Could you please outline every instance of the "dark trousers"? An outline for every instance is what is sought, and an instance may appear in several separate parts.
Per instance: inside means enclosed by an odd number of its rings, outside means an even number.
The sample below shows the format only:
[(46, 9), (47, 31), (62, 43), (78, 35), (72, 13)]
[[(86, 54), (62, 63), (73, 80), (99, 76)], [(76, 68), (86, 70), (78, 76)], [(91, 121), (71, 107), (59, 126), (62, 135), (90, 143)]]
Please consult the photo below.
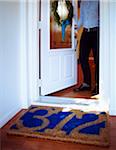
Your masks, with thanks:
[(89, 56), (91, 49), (93, 52), (93, 54), (95, 66), (95, 77), (97, 88), (99, 88), (99, 28), (96, 28), (96, 30), (90, 31), (89, 32), (84, 29), (82, 35), (80, 42), (80, 61), (84, 77), (84, 82), (90, 85), (91, 87), (91, 73), (89, 64), (88, 59), (89, 61)]

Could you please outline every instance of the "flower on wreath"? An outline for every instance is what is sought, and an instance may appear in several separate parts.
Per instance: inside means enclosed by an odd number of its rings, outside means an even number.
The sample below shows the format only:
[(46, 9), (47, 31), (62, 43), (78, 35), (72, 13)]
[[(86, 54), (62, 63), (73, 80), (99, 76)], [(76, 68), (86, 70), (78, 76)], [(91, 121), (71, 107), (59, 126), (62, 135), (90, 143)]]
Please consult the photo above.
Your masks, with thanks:
[[(56, 0), (52, 1), (51, 7), (53, 14), (54, 19), (57, 24), (57, 25), (62, 27), (62, 39), (64, 42), (65, 38), (65, 30), (67, 25), (72, 25), (73, 12), (73, 8), (72, 4), (70, 0)], [(59, 7), (60, 4), (60, 9)]]

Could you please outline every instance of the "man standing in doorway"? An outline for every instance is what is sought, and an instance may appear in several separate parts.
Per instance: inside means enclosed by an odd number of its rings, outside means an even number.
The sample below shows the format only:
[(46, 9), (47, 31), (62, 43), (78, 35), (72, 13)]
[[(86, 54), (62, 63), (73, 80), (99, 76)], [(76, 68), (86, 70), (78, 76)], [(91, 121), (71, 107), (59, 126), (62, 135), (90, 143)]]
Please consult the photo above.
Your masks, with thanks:
[(78, 92), (79, 91), (91, 90), (91, 73), (89, 64), (88, 59), (89, 61), (89, 55), (92, 48), (94, 60), (95, 66), (95, 80), (96, 82), (94, 90), (92, 91), (92, 95), (95, 95), (99, 93), (99, 1), (97, 0), (92, 1), (90, 0), (81, 0), (80, 7), (80, 18), (77, 22), (77, 31), (82, 25), (83, 27), (83, 31), (80, 42), (80, 57), (79, 57), (83, 73), (84, 78), (83, 82), (79, 88), (74, 89), (74, 91)]

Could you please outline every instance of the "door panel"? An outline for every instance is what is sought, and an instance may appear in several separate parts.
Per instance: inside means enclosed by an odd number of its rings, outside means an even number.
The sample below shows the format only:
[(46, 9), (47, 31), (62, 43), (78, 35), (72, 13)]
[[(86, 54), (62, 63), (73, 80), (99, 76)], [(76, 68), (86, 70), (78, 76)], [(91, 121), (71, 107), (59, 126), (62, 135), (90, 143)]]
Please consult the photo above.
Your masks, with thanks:
[(74, 44), (74, 33), (73, 26), (74, 28), (74, 24), (73, 22), (72, 29), (72, 48), (70, 48), (54, 49), (50, 50), (50, 2), (48, 1), (42, 1), (41, 8), (42, 14), (41, 12), (42, 17), (41, 36), (41, 76), (42, 82), (41, 91), (41, 95), (44, 95), (49, 94), (56, 91), (61, 90), (65, 88), (69, 87), (77, 83), (77, 62), (75, 49)]

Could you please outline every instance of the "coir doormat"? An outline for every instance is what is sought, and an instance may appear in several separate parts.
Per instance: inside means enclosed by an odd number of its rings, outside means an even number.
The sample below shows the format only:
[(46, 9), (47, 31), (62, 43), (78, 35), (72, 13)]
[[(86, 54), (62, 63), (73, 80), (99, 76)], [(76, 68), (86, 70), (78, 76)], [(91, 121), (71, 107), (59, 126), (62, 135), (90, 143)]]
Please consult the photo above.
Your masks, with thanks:
[(106, 112), (85, 112), (80, 110), (72, 109), (71, 110), (64, 108), (57, 107), (37, 106), (31, 106), (9, 129), (8, 133), (11, 134), (26, 136), (42, 138), (49, 139), (74, 142), (80, 143), (97, 145), (102, 146), (108, 146), (109, 144), (109, 133), (108, 135), (109, 130), (108, 115)]

